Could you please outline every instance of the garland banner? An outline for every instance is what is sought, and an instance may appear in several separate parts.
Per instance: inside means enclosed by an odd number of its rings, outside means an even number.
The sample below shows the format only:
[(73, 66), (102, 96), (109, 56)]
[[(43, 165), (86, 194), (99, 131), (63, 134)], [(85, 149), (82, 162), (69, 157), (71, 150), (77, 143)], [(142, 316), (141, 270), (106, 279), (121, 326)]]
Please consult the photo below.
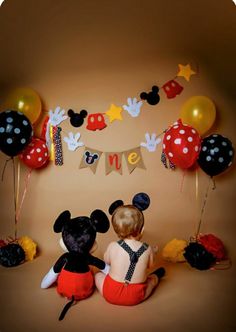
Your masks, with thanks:
[(122, 175), (122, 152), (106, 152), (105, 155), (105, 167), (106, 175), (107, 175), (113, 171), (117, 172)]
[(141, 153), (141, 149), (140, 147), (136, 147), (136, 148), (128, 150), (129, 151), (124, 151), (124, 155), (126, 160), (129, 172), (130, 173), (132, 173), (134, 169), (138, 167), (139, 168), (146, 169), (146, 168), (143, 161)]
[(95, 173), (98, 165), (98, 161), (99, 161), (102, 154), (102, 152), (97, 150), (92, 149), (87, 147), (86, 146), (81, 161), (79, 168), (85, 168), (89, 167), (92, 171), (94, 173)]
[[(133, 172), (135, 168), (139, 168), (146, 169), (143, 160), (140, 147), (137, 147), (121, 152), (104, 152), (105, 156), (105, 169), (106, 175), (110, 174), (113, 171), (118, 173), (122, 176), (122, 155), (124, 155), (127, 165), (130, 174)], [(93, 149), (86, 146), (80, 163), (79, 169), (88, 167), (95, 173), (101, 156), (103, 152), (98, 150)]]

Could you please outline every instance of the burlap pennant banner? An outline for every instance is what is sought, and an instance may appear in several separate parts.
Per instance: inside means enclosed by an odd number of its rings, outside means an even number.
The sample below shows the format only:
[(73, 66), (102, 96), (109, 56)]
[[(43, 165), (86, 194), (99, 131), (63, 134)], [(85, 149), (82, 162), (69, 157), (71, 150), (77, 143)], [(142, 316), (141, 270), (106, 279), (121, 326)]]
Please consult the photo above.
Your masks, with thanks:
[(85, 147), (85, 148), (81, 161), (79, 168), (80, 169), (89, 167), (92, 171), (94, 173), (95, 173), (98, 165), (98, 163), (103, 152), (89, 148), (90, 147)]
[[(112, 172), (116, 172), (122, 175), (122, 156), (124, 155), (127, 165), (129, 173), (133, 172), (135, 168), (139, 168), (146, 169), (143, 160), (140, 147), (136, 147), (127, 151), (119, 152), (104, 152), (105, 156), (105, 168), (106, 176)], [(80, 169), (89, 167), (93, 173), (95, 173), (101, 156), (103, 152), (98, 150), (93, 149), (86, 146), (79, 167)]]
[(122, 156), (123, 152), (106, 152), (105, 155), (105, 163), (106, 175), (107, 175), (113, 171), (117, 172), (120, 174), (122, 174)]
[(142, 156), (140, 147), (137, 147), (123, 152), (125, 157), (129, 172), (130, 173), (132, 173), (135, 168), (139, 168), (146, 169), (145, 165), (144, 164)]

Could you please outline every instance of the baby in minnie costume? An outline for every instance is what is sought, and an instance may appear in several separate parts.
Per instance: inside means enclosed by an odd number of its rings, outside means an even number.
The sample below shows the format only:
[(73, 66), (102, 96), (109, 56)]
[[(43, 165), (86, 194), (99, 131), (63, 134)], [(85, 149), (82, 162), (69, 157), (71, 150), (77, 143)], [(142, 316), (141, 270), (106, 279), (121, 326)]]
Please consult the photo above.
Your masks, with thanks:
[(62, 240), (65, 246), (68, 251), (61, 255), (54, 265), (42, 280), (41, 284), (41, 288), (48, 288), (55, 282), (57, 282), (57, 292), (61, 295), (66, 297), (71, 300), (66, 305), (62, 311), (59, 320), (63, 319), (67, 311), (74, 302), (88, 297), (93, 293), (95, 285), (94, 280), (94, 276), (88, 265), (94, 266), (106, 273), (107, 266), (104, 262), (90, 253), (95, 243), (96, 232), (104, 233), (108, 231), (109, 227), (109, 221), (105, 213), (101, 210), (98, 209), (93, 211), (89, 217), (83, 216), (77, 217), (72, 219), (69, 211), (64, 211), (59, 215), (54, 224), (54, 231), (57, 233), (62, 232)]
[(115, 231), (120, 239), (119, 241), (110, 243), (104, 255), (104, 260), (110, 267), (109, 273), (99, 272), (95, 275), (96, 286), (103, 297), (110, 303), (118, 305), (125, 305), (129, 306), (138, 304), (148, 298), (157, 286), (160, 280), (164, 275), (166, 271), (162, 267), (148, 275), (147, 270), (153, 267), (155, 255), (157, 251), (157, 247), (152, 247), (147, 244), (140, 241), (142, 235), (144, 224), (144, 217), (142, 211), (148, 208), (150, 204), (150, 199), (148, 195), (144, 193), (135, 194), (131, 205), (124, 205), (123, 201), (119, 200), (112, 203), (108, 211), (112, 216), (112, 224)]

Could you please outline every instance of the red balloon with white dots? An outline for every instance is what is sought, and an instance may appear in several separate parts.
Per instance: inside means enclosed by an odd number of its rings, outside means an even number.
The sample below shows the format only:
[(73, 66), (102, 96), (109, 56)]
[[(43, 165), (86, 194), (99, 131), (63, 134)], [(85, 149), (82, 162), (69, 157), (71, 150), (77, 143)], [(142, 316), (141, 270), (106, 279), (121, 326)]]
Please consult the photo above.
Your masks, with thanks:
[(46, 164), (49, 159), (49, 154), (47, 146), (44, 140), (43, 140), (39, 138), (33, 137), (31, 141), (19, 156), (20, 160), (27, 166), (32, 169), (40, 168), (46, 165)]
[(201, 138), (197, 130), (190, 126), (182, 123), (181, 119), (180, 119), (172, 125), (165, 133), (163, 140), (163, 151), (168, 159), (176, 166), (181, 167), (179, 168), (186, 169), (192, 167), (195, 163), (198, 157), (200, 151), (201, 145)]

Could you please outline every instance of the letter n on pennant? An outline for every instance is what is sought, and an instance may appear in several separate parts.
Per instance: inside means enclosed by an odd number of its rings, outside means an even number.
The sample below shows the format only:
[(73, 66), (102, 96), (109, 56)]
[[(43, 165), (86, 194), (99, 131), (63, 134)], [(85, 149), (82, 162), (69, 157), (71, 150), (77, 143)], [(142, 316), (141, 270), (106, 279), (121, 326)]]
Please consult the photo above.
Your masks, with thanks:
[(120, 174), (122, 174), (122, 152), (106, 152), (105, 155), (106, 175), (107, 175), (113, 171), (117, 172)]

